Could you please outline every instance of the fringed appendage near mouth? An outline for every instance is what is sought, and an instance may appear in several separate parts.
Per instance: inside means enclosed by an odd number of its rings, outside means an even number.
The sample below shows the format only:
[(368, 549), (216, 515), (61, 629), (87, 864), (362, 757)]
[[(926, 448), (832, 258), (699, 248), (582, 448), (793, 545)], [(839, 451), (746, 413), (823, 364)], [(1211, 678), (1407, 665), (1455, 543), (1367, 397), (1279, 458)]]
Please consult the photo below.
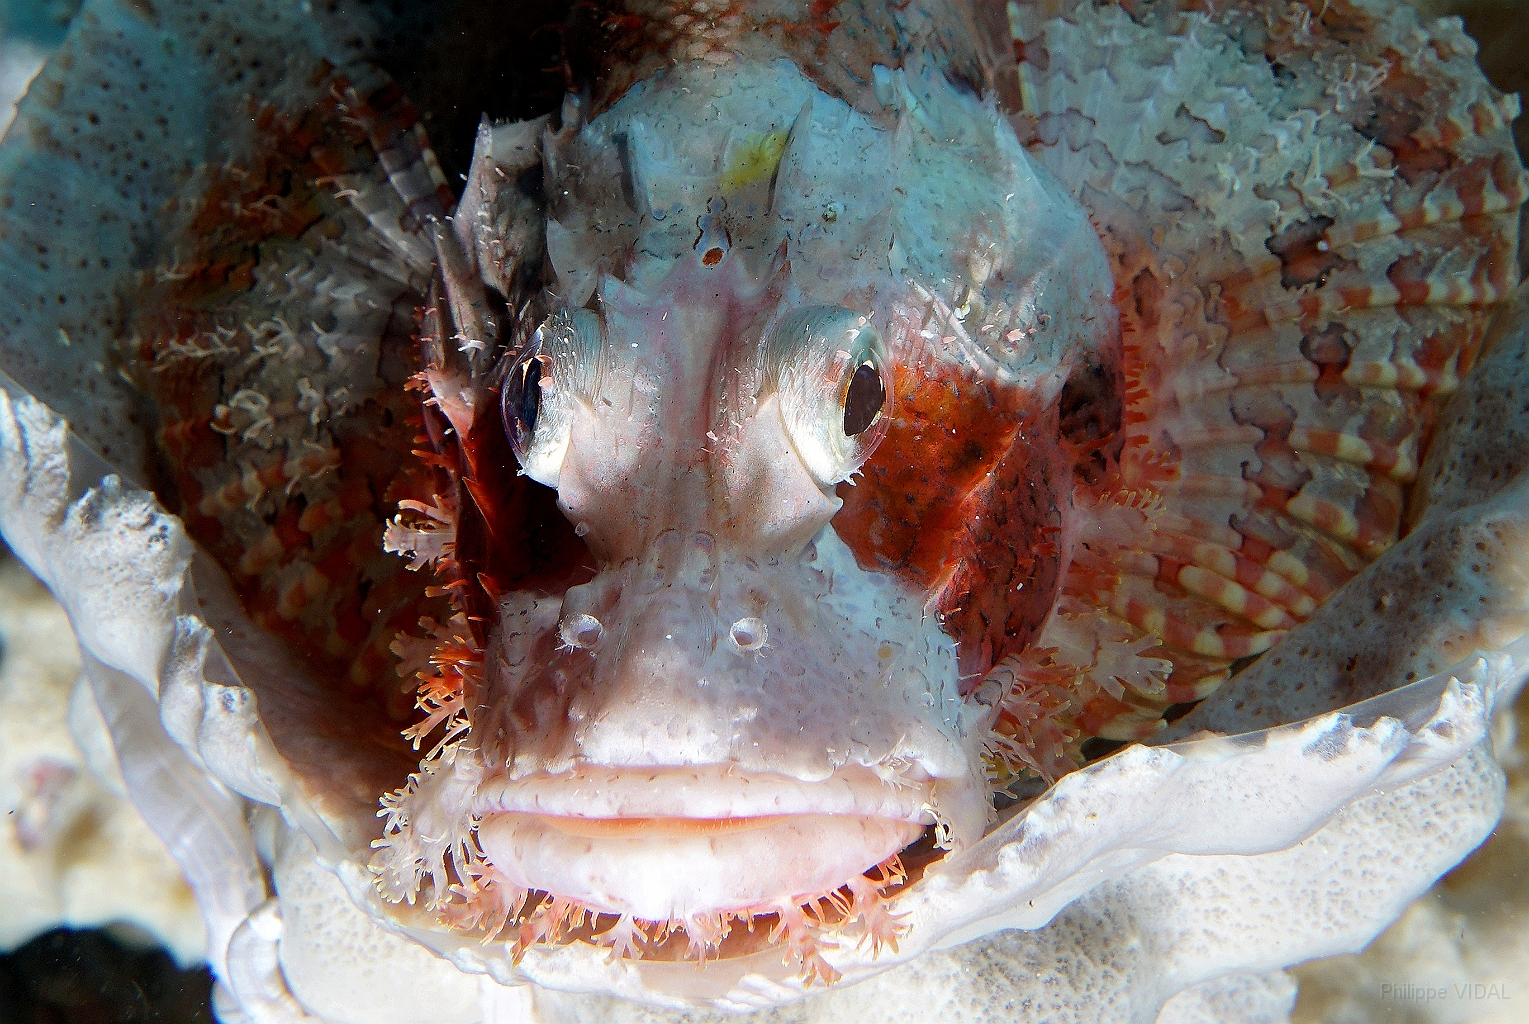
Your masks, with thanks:
[[(781, 948), (786, 963), (796, 963), (805, 984), (832, 983), (839, 975), (822, 953), (845, 943), (895, 948), (906, 928), (888, 904), (907, 878), (899, 854), (923, 834), (925, 825), (881, 814), (821, 813), (753, 814), (727, 817), (619, 816), (597, 817), (472, 808), (485, 799), (471, 768), (436, 761), (406, 789), (386, 799), (384, 837), (374, 843), (372, 867), (385, 900), (413, 905), (417, 899), (446, 927), (508, 944), (517, 962), (532, 946), (582, 942), (608, 947), (613, 958), (697, 961), (745, 955), (766, 947)], [(918, 813), (918, 801), (907, 792), (880, 810)], [(846, 786), (825, 785), (829, 805), (845, 802)], [(785, 781), (772, 784), (784, 792), (805, 792), (817, 787)], [(509, 802), (501, 792), (489, 804)], [(770, 789), (773, 781), (761, 779), (759, 789)]]

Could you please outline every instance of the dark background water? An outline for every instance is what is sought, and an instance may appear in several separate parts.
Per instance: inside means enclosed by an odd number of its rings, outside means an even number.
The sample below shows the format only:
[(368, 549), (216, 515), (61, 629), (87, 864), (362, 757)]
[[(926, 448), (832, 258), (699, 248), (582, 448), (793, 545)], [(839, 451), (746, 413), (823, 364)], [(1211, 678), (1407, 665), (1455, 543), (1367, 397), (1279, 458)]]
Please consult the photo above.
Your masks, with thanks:
[(58, 929), (39, 936), (0, 960), (0, 1024), (211, 1024), (214, 1020), (210, 1007), (211, 975), (205, 968), (180, 970), (168, 953), (151, 945), (125, 944), (105, 930)]

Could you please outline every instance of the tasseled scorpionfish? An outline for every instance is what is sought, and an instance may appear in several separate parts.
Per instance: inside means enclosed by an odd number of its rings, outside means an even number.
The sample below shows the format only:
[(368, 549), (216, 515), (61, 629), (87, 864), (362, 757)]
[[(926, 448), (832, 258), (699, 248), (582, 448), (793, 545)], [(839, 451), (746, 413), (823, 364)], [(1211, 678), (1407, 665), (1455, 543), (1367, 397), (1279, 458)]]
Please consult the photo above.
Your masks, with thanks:
[(252, 618), (287, 641), (342, 700), (383, 706), (425, 758), (403, 787), (385, 795), (371, 867), (380, 895), (410, 928), (464, 931), (513, 951), (585, 942), (645, 961), (785, 957), (806, 980), (833, 981), (823, 950), (838, 943), (896, 944), (899, 900), (933, 863), (978, 841), (1003, 808), (1125, 741), (1149, 738), (1275, 644), (1409, 529), (1409, 497), (1439, 409), (1473, 363), (1493, 308), (1516, 287), (1518, 211), (1529, 190), (1507, 129), (1518, 107), (1485, 84), (1465, 36), (1366, 0), (1313, 3), (809, 3), (631, 0), (579, 11), (564, 33), (589, 37), (560, 109), (532, 121), (483, 125), (458, 197), (397, 85), (324, 66), (260, 99), (226, 161), (205, 166), (176, 207), (154, 281), (132, 315), (127, 370), (157, 406), (162, 492), (231, 576)]

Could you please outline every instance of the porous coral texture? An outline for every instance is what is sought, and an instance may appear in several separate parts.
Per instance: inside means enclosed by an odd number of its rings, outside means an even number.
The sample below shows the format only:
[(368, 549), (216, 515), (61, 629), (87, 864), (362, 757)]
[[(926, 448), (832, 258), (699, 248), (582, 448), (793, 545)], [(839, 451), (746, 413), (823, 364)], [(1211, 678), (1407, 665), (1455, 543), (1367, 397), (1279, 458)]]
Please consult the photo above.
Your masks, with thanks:
[(1494, 741), (1509, 780), (1503, 820), (1479, 849), (1432, 888), (1360, 954), (1314, 961), (1292, 969), (1301, 991), (1291, 1017), (1293, 1024), (1358, 1024), (1378, 1019), (1408, 1024), (1509, 1024), (1521, 1020), (1525, 978), (1529, 978), (1529, 934), (1524, 927), (1526, 892), (1522, 869), (1529, 857), (1529, 758), (1526, 754), (1523, 728), (1529, 724), (1529, 697), (1521, 696), (1512, 710), (1499, 716)]

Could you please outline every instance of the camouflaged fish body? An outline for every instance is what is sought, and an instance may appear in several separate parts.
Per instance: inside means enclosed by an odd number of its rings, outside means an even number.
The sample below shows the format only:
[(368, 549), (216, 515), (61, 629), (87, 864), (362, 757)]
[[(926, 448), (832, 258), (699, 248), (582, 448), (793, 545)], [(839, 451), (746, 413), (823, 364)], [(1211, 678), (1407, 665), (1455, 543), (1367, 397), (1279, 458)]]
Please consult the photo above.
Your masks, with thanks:
[(387, 828), (373, 863), (385, 895), (517, 946), (580, 935), (632, 956), (678, 932), (692, 955), (715, 956), (737, 923), (764, 916), (806, 975), (833, 976), (816, 949), (836, 930), (896, 939), (881, 905), (903, 873), (897, 854), (930, 826), (939, 849), (968, 847), (985, 829), (990, 786), (1071, 771), (1089, 740), (1143, 739), (1301, 621), (1397, 537), (1433, 416), (1475, 356), (1490, 309), (1516, 281), (1516, 220), (1526, 183), (1505, 131), (1516, 110), (1475, 76), (1469, 41), (1366, 8), (1009, 8), (1018, 62), (995, 58), (989, 26), (965, 10), (793, 12), (632, 6), (594, 89), (548, 120), (483, 127), (457, 215), (411, 111), (385, 84), (366, 96), (337, 72), (315, 72), (307, 104), (262, 107), (249, 157), (203, 173), (179, 251), (135, 321), (144, 387), (160, 396), (161, 438), (194, 532), (230, 566), (257, 620), (328, 661), (338, 684), (373, 688), (394, 713), (412, 685), (426, 717), (406, 734), (431, 755), (417, 779), (385, 801)]

